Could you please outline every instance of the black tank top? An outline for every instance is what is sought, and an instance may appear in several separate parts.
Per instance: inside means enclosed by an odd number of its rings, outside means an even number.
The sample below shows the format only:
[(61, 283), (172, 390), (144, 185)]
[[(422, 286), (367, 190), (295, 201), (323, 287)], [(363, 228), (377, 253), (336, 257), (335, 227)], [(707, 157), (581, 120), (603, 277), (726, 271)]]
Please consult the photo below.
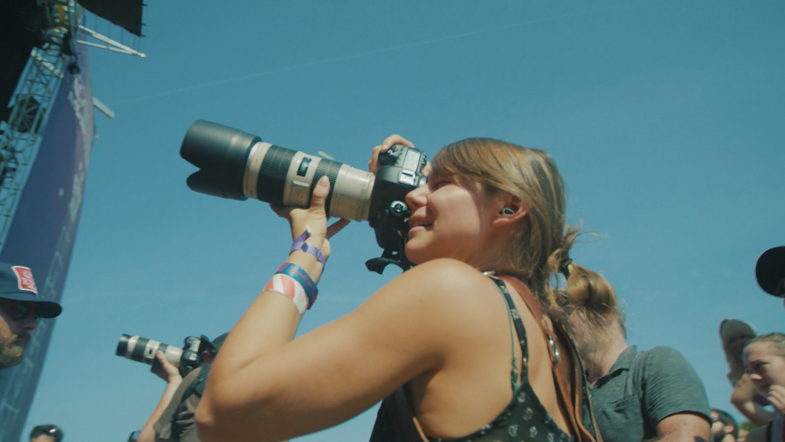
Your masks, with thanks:
[[(513, 351), (513, 365), (511, 375), (512, 399), (505, 409), (491, 422), (471, 434), (454, 439), (426, 438), (432, 442), (515, 442), (524, 440), (528, 442), (574, 442), (574, 437), (566, 433), (555, 423), (537, 397), (528, 381), (528, 347), (526, 343), (526, 334), (519, 314), (502, 280), (494, 279), (505, 299), (510, 320), (512, 345), (516, 345), (512, 331), (514, 326), (523, 357), (522, 369), (519, 386), (517, 362)], [(405, 387), (401, 387), (392, 395), (383, 401), (377, 415), (377, 419), (370, 440), (372, 442), (406, 442), (423, 441), (414, 423), (411, 402)]]

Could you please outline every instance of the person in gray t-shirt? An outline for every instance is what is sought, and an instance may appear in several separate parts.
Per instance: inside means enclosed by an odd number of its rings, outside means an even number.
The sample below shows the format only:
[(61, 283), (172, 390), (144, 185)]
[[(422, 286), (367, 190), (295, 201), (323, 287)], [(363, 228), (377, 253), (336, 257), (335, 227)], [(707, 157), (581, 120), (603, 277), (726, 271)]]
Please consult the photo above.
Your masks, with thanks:
[[(569, 277), (567, 287), (559, 293), (559, 303), (569, 315), (568, 319), (587, 373), (592, 404), (598, 427), (605, 442), (627, 442), (652, 440), (663, 441), (708, 441), (710, 437), (710, 409), (703, 384), (692, 367), (680, 353), (669, 347), (657, 347), (641, 352), (626, 342), (625, 320), (612, 287), (602, 276), (571, 263), (568, 268), (571, 274), (580, 274), (580, 278)], [(585, 416), (588, 425), (592, 416)]]

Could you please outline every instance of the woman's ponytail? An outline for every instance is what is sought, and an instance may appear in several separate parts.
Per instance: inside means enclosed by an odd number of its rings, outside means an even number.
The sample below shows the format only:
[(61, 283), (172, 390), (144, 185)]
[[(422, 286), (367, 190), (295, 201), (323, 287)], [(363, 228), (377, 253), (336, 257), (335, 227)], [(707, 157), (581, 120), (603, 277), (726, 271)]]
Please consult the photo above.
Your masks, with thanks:
[(614, 289), (602, 275), (579, 265), (570, 258), (569, 253), (579, 233), (579, 228), (572, 228), (566, 226), (562, 246), (553, 252), (548, 260), (547, 266), (551, 281), (559, 281), (559, 275), (564, 276), (565, 284), (563, 289), (549, 287), (548, 291), (552, 293), (557, 305), (561, 308), (562, 314), (567, 315), (576, 312), (586, 319), (590, 326), (602, 329), (607, 323), (608, 317), (612, 315), (617, 318), (623, 330), (625, 326), (623, 314), (619, 306)]

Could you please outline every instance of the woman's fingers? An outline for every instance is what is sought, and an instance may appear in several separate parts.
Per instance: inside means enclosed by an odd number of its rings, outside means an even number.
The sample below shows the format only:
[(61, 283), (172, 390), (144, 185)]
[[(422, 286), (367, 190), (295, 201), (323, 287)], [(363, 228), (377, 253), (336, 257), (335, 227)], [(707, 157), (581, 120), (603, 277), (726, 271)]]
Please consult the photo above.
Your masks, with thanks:
[(414, 144), (409, 141), (401, 136), (394, 133), (385, 139), (381, 146), (381, 151), (384, 152), (394, 145), (397, 144), (401, 144), (405, 145), (409, 147), (414, 147)]
[(327, 176), (323, 176), (317, 183), (314, 189), (312, 196), (310, 208), (319, 210), (324, 211), (325, 203), (330, 191), (330, 184), (329, 180)]
[(399, 144), (410, 147), (414, 147), (413, 143), (399, 135), (395, 134), (386, 138), (381, 145), (375, 146), (372, 150), (372, 155), (370, 160), (368, 163), (368, 170), (375, 174), (378, 170), (380, 166), (378, 158), (380, 153), (386, 152), (388, 150), (394, 145)]
[(351, 220), (344, 219), (340, 219), (327, 227), (327, 231), (326, 238), (329, 239), (333, 236), (339, 232), (349, 224)]
[(777, 411), (781, 413), (785, 412), (785, 387), (778, 385), (773, 385), (769, 387), (768, 398), (772, 405)]
[(289, 215), (292, 209), (294, 208), (290, 207), (287, 207), (270, 204), (270, 207), (277, 216), (287, 219), (289, 219)]

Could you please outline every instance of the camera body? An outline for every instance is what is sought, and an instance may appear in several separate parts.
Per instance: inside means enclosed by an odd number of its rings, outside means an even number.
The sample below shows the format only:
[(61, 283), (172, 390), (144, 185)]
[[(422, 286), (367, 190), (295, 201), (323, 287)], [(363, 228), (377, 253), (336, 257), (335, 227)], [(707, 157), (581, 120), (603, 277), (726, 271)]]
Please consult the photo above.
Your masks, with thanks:
[(383, 250), (382, 257), (372, 259), (366, 262), (367, 269), (381, 274), (388, 263), (401, 266), (404, 270), (411, 266), (405, 255), (405, 246), (409, 227), (408, 223), (411, 211), (405, 201), (406, 194), (426, 183), (428, 178), (421, 173), (427, 164), (427, 157), (417, 149), (401, 145), (394, 145), (387, 151), (379, 155), (380, 167), (375, 177), (374, 188), (371, 198), (371, 208), (368, 221), (375, 233), (377, 243)]
[(134, 335), (124, 334), (120, 336), (115, 355), (154, 366), (157, 361), (155, 355), (157, 351), (161, 351), (168, 362), (176, 366), (183, 377), (204, 363), (204, 352), (216, 349), (206, 336), (197, 337), (191, 336), (186, 337), (182, 348), (176, 347), (153, 340)]
[(369, 260), (366, 264), (369, 270), (382, 273), (387, 264), (396, 264), (405, 270), (411, 266), (404, 253), (410, 211), (404, 200), (407, 193), (425, 183), (427, 179), (422, 173), (427, 163), (427, 157), (417, 149), (399, 145), (380, 155), (381, 166), (375, 175), (338, 162), (263, 142), (259, 137), (215, 123), (199, 120), (188, 129), (181, 146), (181, 157), (201, 169), (188, 177), (187, 184), (192, 190), (211, 195), (240, 200), (252, 198), (280, 206), (308, 208), (314, 187), (321, 177), (328, 176), (331, 186), (325, 205), (327, 215), (358, 221), (367, 221), (375, 231), (377, 244), (384, 250), (382, 257)]

